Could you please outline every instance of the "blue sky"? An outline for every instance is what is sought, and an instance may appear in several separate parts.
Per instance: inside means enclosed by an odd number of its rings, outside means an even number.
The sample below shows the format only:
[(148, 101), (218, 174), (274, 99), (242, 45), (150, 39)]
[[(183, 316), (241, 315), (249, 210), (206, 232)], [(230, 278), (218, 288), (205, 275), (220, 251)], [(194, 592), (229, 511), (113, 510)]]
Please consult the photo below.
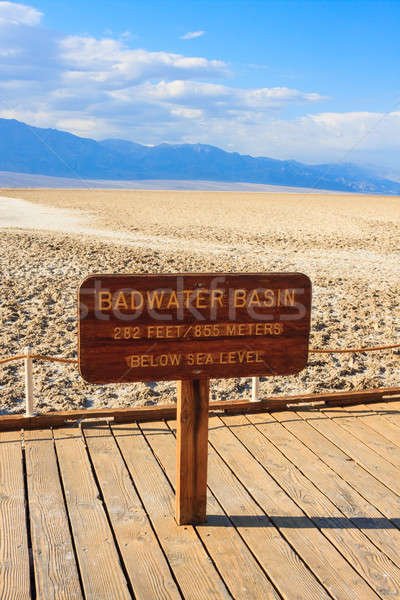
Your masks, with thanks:
[(400, 1), (330, 1), (204, 0), (171, 1), (99, 0), (85, 4), (72, 0), (39, 0), (24, 4), (0, 1), (0, 118), (15, 118), (40, 127), (54, 127), (92, 138), (119, 137), (146, 144), (197, 142), (213, 144), (230, 151), (310, 162), (349, 161), (380, 166), (400, 174)]

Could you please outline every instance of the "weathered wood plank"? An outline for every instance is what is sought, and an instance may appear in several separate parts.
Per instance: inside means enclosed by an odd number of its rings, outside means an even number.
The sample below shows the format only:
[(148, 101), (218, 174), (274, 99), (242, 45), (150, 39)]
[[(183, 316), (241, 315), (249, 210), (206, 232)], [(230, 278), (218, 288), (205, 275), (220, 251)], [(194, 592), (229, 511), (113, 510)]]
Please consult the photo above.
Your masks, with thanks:
[(0, 597), (9, 600), (22, 600), (30, 598), (30, 581), (29, 558), (25, 508), (25, 497), (21, 440), (21, 431), (16, 432), (0, 432), (0, 580)]
[(356, 417), (375, 431), (398, 446), (400, 446), (400, 426), (396, 425), (391, 421), (385, 418), (380, 413), (379, 409), (376, 409), (374, 404), (370, 406), (361, 404), (356, 406), (347, 406), (346, 411), (354, 417)]
[[(268, 570), (268, 574), (281, 593), (284, 592), (278, 586), (283, 584), (287, 586), (284, 594), (284, 598), (318, 598), (327, 593), (321, 588), (315, 589), (314, 576), (328, 591), (330, 596), (341, 600), (374, 598), (378, 597), (349, 564), (316, 526), (263, 468), (228, 428), (217, 418), (211, 418), (210, 422), (209, 437), (210, 441), (224, 461), (262, 509), (298, 555), (297, 561), (289, 561), (289, 557), (285, 559), (276, 547), (271, 550), (275, 556), (271, 563), (277, 562), (277, 580), (273, 579), (273, 573)], [(250, 527), (254, 523), (256, 529), (258, 524), (256, 516), (242, 518), (242, 527)], [(212, 489), (222, 503), (218, 494), (220, 488), (223, 493), (223, 488), (219, 481), (209, 482)], [(300, 557), (312, 572), (302, 572), (302, 564)], [(282, 571), (282, 567), (284, 563), (291, 564)], [(285, 577), (289, 572), (291, 577)]]
[(304, 411), (306, 416), (303, 420), (303, 411), (298, 410), (285, 413), (285, 418), (278, 413), (274, 414), (285, 427), (307, 446), (312, 452), (347, 482), (362, 496), (372, 504), (398, 527), (400, 527), (400, 498), (350, 457), (307, 422), (308, 411)]
[(290, 413), (281, 412), (268, 415), (251, 415), (247, 418), (309, 479), (334, 503), (337, 508), (381, 550), (400, 568), (400, 531), (371, 504), (366, 500), (342, 478), (318, 457), (302, 442), (298, 439), (280, 423), (280, 419), (290, 418)]
[(86, 599), (115, 598), (127, 600), (131, 598), (114, 543), (112, 535), (91, 469), (83, 439), (78, 428), (69, 427), (58, 429), (54, 431), (56, 446), (69, 515), (74, 538), (76, 542), (77, 555)]
[[(27, 418), (22, 414), (0, 415), (0, 431), (22, 429), (42, 429), (48, 427), (64, 427), (68, 420), (72, 420), (112, 417), (115, 423), (127, 423), (135, 421), (158, 421), (162, 419), (176, 419), (176, 405), (169, 405), (145, 407), (123, 408), (90, 409), (80, 410), (50, 412)], [(257, 403), (242, 400), (226, 401), (212, 401), (209, 405), (210, 412), (217, 411), (224, 411), (231, 414), (266, 412), (273, 410), (287, 409), (287, 405), (309, 403), (324, 403), (330, 406), (337, 406), (350, 405), (369, 402), (378, 402), (387, 397), (387, 401), (382, 404), (390, 414), (391, 397), (400, 394), (400, 388), (383, 388), (368, 390), (330, 393), (326, 394), (312, 394), (289, 396), (272, 397)]]
[[(385, 554), (381, 553), (371, 541), (356, 527), (352, 527), (350, 523), (330, 500), (286, 458), (284, 454), (279, 450), (243, 416), (222, 418), (223, 422), (233, 428), (235, 434), (257, 460), (315, 524), (332, 543), (335, 548), (345, 557), (349, 564), (347, 571), (347, 582), (356, 589), (360, 597), (364, 597), (369, 591), (366, 581), (373, 589), (379, 590), (380, 597), (389, 599), (400, 595), (400, 570)], [(357, 578), (354, 571), (362, 577)]]
[(179, 525), (194, 523), (201, 523), (206, 520), (207, 486), (208, 429), (209, 379), (203, 380), (182, 380), (178, 382), (177, 424), (176, 461), (177, 482), (176, 489), (176, 520)]
[[(400, 447), (389, 440), (373, 429), (367, 423), (355, 418), (350, 414), (342, 409), (336, 408), (330, 408), (322, 411), (352, 435), (356, 437), (373, 451), (396, 467), (400, 469)], [(399, 429), (398, 440), (400, 444), (400, 427)]]
[(371, 403), (368, 403), (368, 409), (372, 410), (382, 418), (386, 422), (391, 423), (393, 427), (400, 428), (400, 401), (398, 393), (393, 393), (388, 395), (384, 395), (382, 400), (378, 399), (369, 405)]
[(172, 576), (167, 562), (129, 475), (109, 426), (86, 426), (84, 432), (90, 454), (102, 492), (113, 529), (135, 596), (139, 600), (148, 600), (153, 597), (162, 600), (179, 600), (181, 596)]
[(53, 436), (51, 430), (37, 430), (24, 432), (27, 480), (30, 520), (36, 591), (38, 598), (58, 599), (78, 599), (83, 597), (81, 590), (63, 497), (54, 448)]
[(343, 428), (326, 414), (322, 411), (301, 411), (302, 414), (310, 424), (349, 456), (371, 474), (378, 480), (396, 493), (400, 495), (400, 471)]
[(226, 599), (231, 597), (218, 572), (210, 560), (192, 526), (178, 526), (175, 521), (174, 512), (174, 495), (170, 485), (154, 456), (146, 440), (137, 425), (113, 425), (112, 429), (147, 513), (184, 597), (192, 600), (217, 599), (221, 598)]
[[(207, 522), (196, 527), (197, 531), (219, 571), (232, 596), (237, 600), (241, 599), (246, 600), (250, 597), (255, 600), (277, 599), (280, 597), (275, 590), (231, 522), (222, 509), (211, 492), (208, 492), (208, 509)], [(175, 455), (175, 437), (165, 422), (157, 422), (153, 424), (142, 424), (141, 428), (173, 486), (176, 486)]]

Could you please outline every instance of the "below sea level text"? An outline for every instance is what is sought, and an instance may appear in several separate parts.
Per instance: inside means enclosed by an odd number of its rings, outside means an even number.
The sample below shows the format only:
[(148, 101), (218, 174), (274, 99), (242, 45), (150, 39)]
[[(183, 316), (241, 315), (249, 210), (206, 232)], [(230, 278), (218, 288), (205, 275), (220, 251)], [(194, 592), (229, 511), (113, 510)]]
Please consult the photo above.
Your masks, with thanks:
[(260, 363), (264, 362), (262, 356), (263, 353), (259, 351), (244, 350), (242, 351), (235, 351), (212, 353), (201, 352), (184, 354), (178, 353), (168, 353), (156, 355), (148, 354), (133, 354), (125, 358), (128, 367), (133, 368), (150, 368), (182, 366), (204, 366), (212, 364), (241, 364)]

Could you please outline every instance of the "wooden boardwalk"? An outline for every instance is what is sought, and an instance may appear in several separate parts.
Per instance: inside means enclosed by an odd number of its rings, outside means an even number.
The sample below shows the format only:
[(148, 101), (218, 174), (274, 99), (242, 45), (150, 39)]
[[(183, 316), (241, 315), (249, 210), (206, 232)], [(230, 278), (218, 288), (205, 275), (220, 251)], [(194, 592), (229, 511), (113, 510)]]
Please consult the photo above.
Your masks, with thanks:
[(175, 599), (197, 600), (224, 599), (258, 599), (317, 600), (333, 598), (344, 600), (400, 599), (400, 400), (393, 399), (389, 402), (332, 408), (313, 409), (302, 407), (267, 413), (209, 416), (208, 522), (200, 526), (177, 526), (174, 519), (175, 455), (175, 421), (159, 421), (143, 423), (89, 424), (21, 431), (0, 431), (0, 599), (56, 598), (105, 600), (136, 598), (142, 600)]

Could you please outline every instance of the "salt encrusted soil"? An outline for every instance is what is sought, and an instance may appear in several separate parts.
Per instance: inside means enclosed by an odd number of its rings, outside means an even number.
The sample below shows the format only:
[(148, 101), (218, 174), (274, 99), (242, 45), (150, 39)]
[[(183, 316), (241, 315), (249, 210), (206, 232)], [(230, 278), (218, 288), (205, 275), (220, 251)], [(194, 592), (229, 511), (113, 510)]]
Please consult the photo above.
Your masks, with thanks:
[[(90, 273), (135, 273), (222, 271), (300, 271), (309, 275), (313, 283), (311, 346), (320, 348), (380, 345), (399, 342), (400, 336), (400, 198), (335, 194), (268, 194), (213, 192), (180, 192), (45, 190), (0, 190), (0, 196), (26, 199), (36, 205), (83, 210), (88, 217), (81, 233), (32, 230), (11, 228), (0, 229), (1, 285), (1, 357), (20, 353), (28, 343), (37, 353), (76, 358), (77, 333), (76, 290), (81, 280)], [(310, 355), (309, 367), (296, 376), (264, 378), (261, 384), (261, 396), (304, 393), (400, 385), (400, 350), (350, 355)], [(175, 400), (175, 382), (92, 386), (81, 380), (74, 365), (36, 362), (34, 370), (36, 403), (41, 410), (167, 403)], [(0, 366), (0, 411), (20, 412), (24, 409), (23, 370), (21, 362)], [(249, 398), (250, 379), (213, 380), (211, 390), (213, 399)], [(90, 227), (101, 232), (88, 235)], [(44, 219), (43, 227), (55, 227)]]

